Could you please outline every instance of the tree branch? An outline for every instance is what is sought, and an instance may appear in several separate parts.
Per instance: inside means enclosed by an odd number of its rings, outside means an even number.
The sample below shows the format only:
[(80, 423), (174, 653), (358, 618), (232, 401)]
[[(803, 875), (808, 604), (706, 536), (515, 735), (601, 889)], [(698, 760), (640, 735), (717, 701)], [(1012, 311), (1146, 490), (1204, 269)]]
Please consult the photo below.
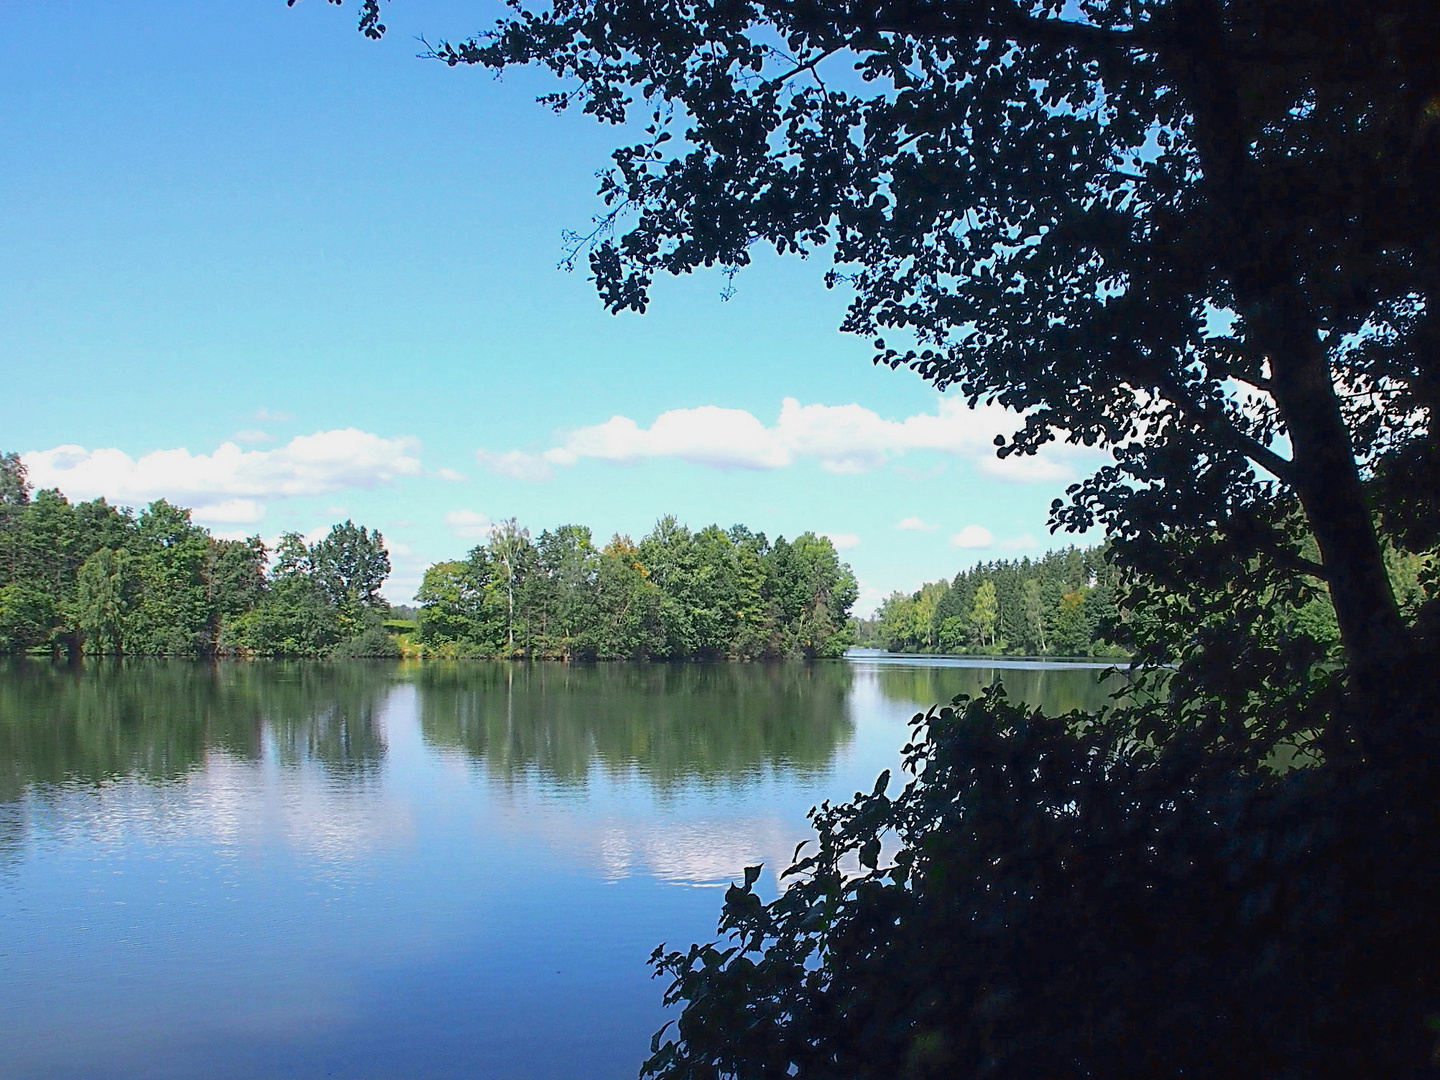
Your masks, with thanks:
[(1201, 402), (1172, 379), (1163, 378), (1156, 380), (1156, 388), (1194, 420), (1207, 432), (1229, 447), (1240, 452), (1284, 482), (1294, 485), (1294, 471), (1293, 462), (1281, 456), (1235, 426), (1224, 413), (1212, 405)]
[(800, 64), (785, 74), (767, 81), (767, 86), (773, 88), (781, 85), (800, 74), (809, 71), (813, 72), (817, 65), (849, 46), (849, 41), (847, 40), (820, 53), (813, 59), (806, 63)]

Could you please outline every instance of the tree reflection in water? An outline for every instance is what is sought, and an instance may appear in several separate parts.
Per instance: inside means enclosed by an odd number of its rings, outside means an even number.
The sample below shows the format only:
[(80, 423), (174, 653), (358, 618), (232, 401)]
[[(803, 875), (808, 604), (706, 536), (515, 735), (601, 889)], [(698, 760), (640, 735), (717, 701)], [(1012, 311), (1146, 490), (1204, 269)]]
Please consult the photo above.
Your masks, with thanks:
[(415, 686), (422, 737), (435, 749), (462, 751), (500, 780), (537, 772), (561, 784), (582, 784), (596, 768), (614, 775), (635, 772), (659, 792), (682, 784), (734, 782), (781, 769), (803, 778), (823, 772), (854, 736), (853, 696), (860, 684), (873, 683), (884, 701), (919, 710), (1002, 679), (1012, 697), (1058, 712), (1103, 706), (1114, 683), (1101, 684), (1095, 670), (933, 665), (876, 661), (758, 664), (526, 664), (474, 661), (403, 664), (383, 662), (269, 662), (209, 664), (179, 661), (102, 660), (75, 665), (13, 661), (0, 670), (0, 804), (12, 802), (27, 791), (62, 784), (96, 784), (123, 778), (165, 783), (184, 779), (216, 751), (246, 762), (271, 756), (282, 765), (317, 764), (336, 780), (376, 775), (386, 756), (381, 707), (397, 685)]
[(398, 672), (391, 665), (286, 663), (210, 664), (180, 661), (101, 660), (77, 665), (9, 663), (0, 674), (0, 803), (16, 800), (27, 790), (62, 784), (96, 784), (127, 777), (153, 782), (177, 781), (202, 766), (208, 753), (221, 752), (242, 760), (260, 760), (268, 740), (281, 764), (313, 762), (338, 775), (373, 773), (384, 759), (385, 745), (378, 721), (380, 707)]
[(854, 731), (845, 703), (854, 674), (847, 662), (761, 664), (605, 665), (506, 664), (494, 661), (427, 664), (417, 675), (422, 732), (431, 746), (462, 750), (499, 778), (513, 778), (535, 771), (558, 782), (580, 784), (597, 768), (616, 774), (634, 769), (659, 791), (681, 784), (725, 782), (755, 777), (767, 769), (782, 769), (804, 777), (824, 771)]
[(1057, 715), (1077, 709), (1092, 712), (1112, 703), (1111, 694), (1123, 685), (1123, 674), (1105, 675), (1109, 669), (1097, 666), (1038, 664), (1031, 666), (985, 666), (951, 663), (924, 664), (908, 658), (899, 662), (861, 659), (855, 662), (856, 671), (874, 677), (883, 698), (898, 703), (907, 703), (918, 709), (949, 702), (958, 694), (975, 697), (999, 679), (1013, 702), (1043, 707), (1047, 714)]

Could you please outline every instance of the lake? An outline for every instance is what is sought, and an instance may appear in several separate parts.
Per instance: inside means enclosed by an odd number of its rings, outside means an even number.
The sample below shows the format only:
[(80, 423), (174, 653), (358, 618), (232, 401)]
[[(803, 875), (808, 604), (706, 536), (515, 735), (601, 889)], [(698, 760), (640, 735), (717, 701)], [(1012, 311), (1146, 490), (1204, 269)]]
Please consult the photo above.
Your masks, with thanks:
[(726, 885), (747, 865), (764, 861), (766, 890), (808, 832), (805, 812), (820, 800), (848, 797), (897, 764), (913, 712), (1002, 678), (1011, 694), (1056, 710), (1105, 704), (1095, 668), (1035, 664), (999, 669), (980, 662), (871, 655), (815, 664), (597, 666), (484, 663), (13, 663), (0, 671), (0, 1077), (47, 1078), (465, 1077), (500, 1080), (634, 1077), (665, 1014), (646, 960), (660, 941), (679, 946), (712, 937)]

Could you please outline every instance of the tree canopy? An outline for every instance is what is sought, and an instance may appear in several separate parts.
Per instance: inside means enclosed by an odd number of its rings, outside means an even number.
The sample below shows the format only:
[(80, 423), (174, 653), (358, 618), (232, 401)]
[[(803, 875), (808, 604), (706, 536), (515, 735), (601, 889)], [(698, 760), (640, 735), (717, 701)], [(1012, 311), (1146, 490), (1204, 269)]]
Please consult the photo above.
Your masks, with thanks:
[(572, 659), (687, 659), (834, 658), (855, 641), (848, 614), (858, 595), (856, 579), (828, 539), (807, 531), (791, 541), (780, 535), (774, 541), (739, 524), (726, 531), (714, 525), (694, 532), (667, 514), (637, 543), (620, 534), (598, 549), (589, 528), (572, 524), (544, 531), (535, 539), (513, 519), (497, 524), (488, 541), (474, 548), (465, 559), (434, 564), (427, 571), (417, 599), (421, 604), (418, 641), (427, 654), (443, 656), (528, 656)]
[(335, 653), (388, 656), (400, 651), (380, 624), (389, 606), (377, 593), (390, 569), (382, 535), (346, 521), (313, 546), (293, 532), (281, 537), (273, 567), (261, 538), (219, 539), (191, 521), (190, 511), (159, 499), (137, 513), (99, 499), (72, 504), (56, 489), (33, 492), (18, 454), (0, 454), (0, 655), (38, 649), (102, 655), (211, 657), (219, 654), (313, 656)]

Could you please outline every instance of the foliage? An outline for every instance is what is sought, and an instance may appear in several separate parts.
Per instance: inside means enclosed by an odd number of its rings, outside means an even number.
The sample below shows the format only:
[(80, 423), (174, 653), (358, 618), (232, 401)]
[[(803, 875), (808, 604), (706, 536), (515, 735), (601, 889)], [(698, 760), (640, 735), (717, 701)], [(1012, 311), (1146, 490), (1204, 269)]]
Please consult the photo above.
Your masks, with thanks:
[(0, 654), (46, 648), (100, 655), (211, 656), (221, 654), (317, 656), (339, 647), (354, 655), (396, 655), (381, 623), (388, 606), (377, 593), (390, 567), (382, 536), (346, 521), (313, 547), (293, 532), (281, 538), (272, 572), (266, 575), (268, 553), (259, 538), (219, 540), (191, 522), (189, 511), (158, 499), (136, 515), (98, 499), (73, 505), (56, 490), (43, 490), (33, 495), (18, 454), (0, 455)]
[(1120, 580), (1106, 544), (1086, 551), (1072, 547), (1050, 552), (1038, 559), (1002, 560), (979, 564), (956, 574), (953, 580), (929, 583), (913, 594), (895, 593), (883, 602), (863, 642), (898, 652), (928, 652), (1038, 656), (1123, 656), (1112, 640), (1124, 619), (1115, 602)]
[(858, 592), (854, 576), (827, 539), (806, 532), (792, 542), (780, 537), (774, 542), (739, 525), (727, 532), (713, 525), (694, 533), (667, 515), (638, 544), (618, 535), (597, 551), (588, 528), (571, 524), (545, 531), (535, 540), (511, 519), (464, 560), (432, 564), (419, 591), (419, 641), (431, 655), (622, 659), (690, 659), (839, 656), (854, 639), (847, 617)]
[(310, 574), (324, 591), (330, 604), (351, 621), (358, 619), (362, 610), (389, 607), (379, 595), (379, 590), (392, 569), (382, 534), (377, 531), (373, 533), (347, 519), (344, 523), (334, 526), (328, 535), (310, 549), (308, 555)]
[[(789, 887), (767, 904), (757, 892), (758, 866), (726, 893), (721, 943), (655, 954), (659, 970), (672, 978), (666, 1001), (686, 1004), (674, 1037), (658, 1036), (642, 1075), (676, 1078), (850, 1080), (968, 1076), (1417, 1076), (1435, 1041), (1416, 1005), (1436, 998), (1433, 841), (1425, 818), (1390, 816), (1415, 795), (1319, 770), (1249, 776), (1201, 740), (1175, 740), (1159, 752), (1080, 712), (1052, 719), (1013, 704), (994, 686), (979, 698), (914, 718), (916, 739), (904, 752), (912, 780), (893, 797), (885, 773), (870, 794), (813, 812), (817, 844), (787, 872)], [(1409, 783), (1433, 784), (1433, 767), (1416, 762)], [(1383, 908), (1383, 926), (1362, 929)], [(1379, 851), (1377, 830), (1392, 838)]]

